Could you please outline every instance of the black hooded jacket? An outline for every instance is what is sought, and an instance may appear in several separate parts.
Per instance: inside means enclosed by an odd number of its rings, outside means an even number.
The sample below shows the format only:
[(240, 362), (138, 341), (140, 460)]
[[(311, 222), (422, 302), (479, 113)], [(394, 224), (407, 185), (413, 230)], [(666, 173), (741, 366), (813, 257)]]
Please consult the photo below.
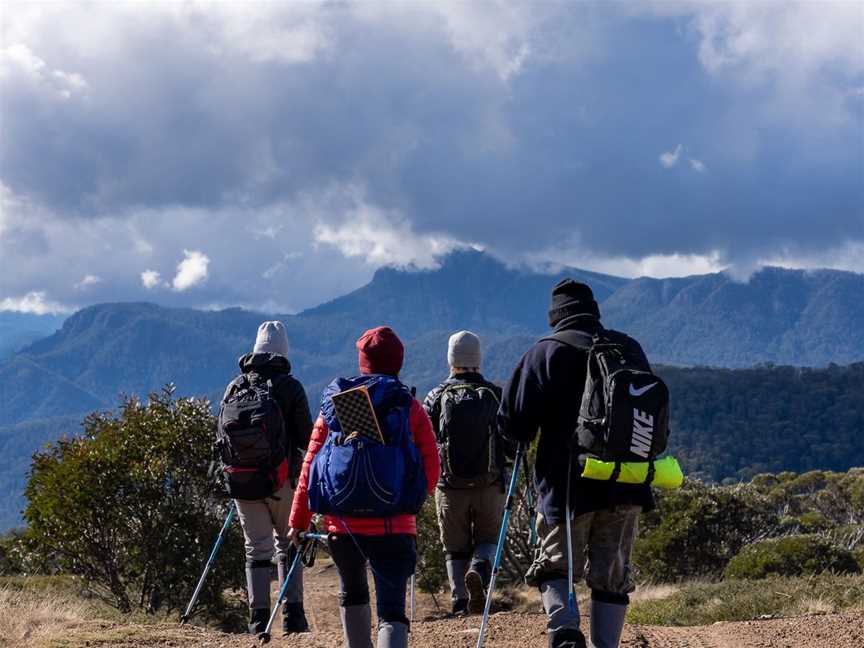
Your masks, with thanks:
[[(504, 437), (529, 445), (540, 432), (534, 471), (534, 480), (539, 502), (538, 509), (551, 525), (564, 522), (568, 464), (571, 460), (569, 442), (576, 427), (584, 384), (586, 380), (587, 349), (578, 349), (555, 340), (544, 339), (537, 342), (522, 358), (504, 389), (499, 415), (499, 428)], [(654, 505), (650, 486), (613, 483), (576, 477), (579, 471), (577, 463), (574, 468), (571, 490), (571, 507), (575, 515), (631, 504), (650, 510)], [(562, 320), (554, 330), (576, 329), (592, 335), (602, 329), (599, 319), (590, 315), (579, 315)], [(629, 345), (635, 353), (645, 355), (638, 343), (622, 333), (605, 329), (611, 339)]]
[[(272, 380), (274, 385), (274, 395), (283, 415), (286, 437), (286, 448), (294, 449), (289, 461), (289, 476), (296, 479), (299, 475), (299, 470), (311, 436), (312, 422), (306, 394), (302, 384), (292, 376), (290, 362), (284, 356), (268, 353), (249, 353), (239, 358), (239, 364), (242, 374), (255, 374), (265, 381)], [(223, 401), (237, 388), (243, 375), (232, 380), (227, 387), (223, 397)]]

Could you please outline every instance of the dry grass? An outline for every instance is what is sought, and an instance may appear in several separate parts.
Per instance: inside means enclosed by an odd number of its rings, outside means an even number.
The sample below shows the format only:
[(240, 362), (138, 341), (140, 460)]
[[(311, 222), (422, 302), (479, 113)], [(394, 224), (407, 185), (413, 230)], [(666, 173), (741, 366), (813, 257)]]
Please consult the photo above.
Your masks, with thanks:
[(675, 593), (680, 589), (680, 585), (670, 584), (646, 584), (644, 585), (639, 585), (635, 591), (629, 595), (631, 602), (637, 602), (664, 599)]
[(25, 647), (43, 642), (64, 634), (69, 626), (85, 620), (89, 614), (85, 604), (60, 595), (47, 595), (43, 592), (36, 592), (5, 587), (0, 587), (0, 645)]
[(823, 598), (814, 597), (816, 598), (804, 598), (798, 605), (798, 609), (801, 614), (832, 614), (838, 611), (837, 607), (834, 603)]

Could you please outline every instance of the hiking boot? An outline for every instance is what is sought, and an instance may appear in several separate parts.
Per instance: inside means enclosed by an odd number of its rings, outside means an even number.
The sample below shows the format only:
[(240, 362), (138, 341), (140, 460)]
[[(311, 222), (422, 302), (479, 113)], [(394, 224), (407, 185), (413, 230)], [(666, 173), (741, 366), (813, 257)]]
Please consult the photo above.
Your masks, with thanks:
[(250, 610), (250, 620), (248, 626), (249, 634), (256, 635), (264, 632), (268, 623), (270, 614), (270, 610), (266, 608), (255, 608)]
[(309, 628), (302, 602), (297, 603), (285, 603), (283, 609), (283, 618), (282, 622), (283, 632), (283, 636), (302, 633), (309, 632)]
[(483, 575), (480, 570), (476, 569), (481, 565), (472, 565), (465, 577), (465, 586), (468, 592), (468, 612), (471, 614), (481, 614), (484, 610), (485, 606), (486, 590)]
[(548, 633), (548, 648), (587, 648), (586, 640), (582, 632), (578, 629), (565, 628)]
[(453, 600), (452, 605), (452, 616), (457, 617), (463, 617), (469, 615), (468, 608), (469, 600), (466, 598), (461, 598)]

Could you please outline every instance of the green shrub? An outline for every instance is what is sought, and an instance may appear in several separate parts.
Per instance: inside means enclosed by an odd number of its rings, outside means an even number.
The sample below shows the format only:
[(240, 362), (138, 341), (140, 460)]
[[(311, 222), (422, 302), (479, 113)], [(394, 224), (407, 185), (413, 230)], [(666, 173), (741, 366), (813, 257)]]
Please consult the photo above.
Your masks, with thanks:
[(862, 572), (864, 572), (864, 544), (857, 546), (857, 548), (853, 550), (853, 554)]
[(833, 544), (824, 538), (810, 534), (801, 534), (759, 541), (744, 547), (729, 563), (724, 572), (725, 578), (742, 579), (761, 579), (770, 575), (787, 576), (796, 576), (818, 574), (827, 571), (844, 574), (853, 574), (860, 573), (861, 569), (854, 555), (849, 551)]
[(437, 521), (434, 497), (430, 496), (424, 504), (417, 518), (417, 550), (418, 554), (417, 575), (417, 585), (424, 591), (433, 593), (439, 591), (447, 579), (444, 551), (441, 545), (439, 529)]
[(21, 574), (24, 570), (24, 566), (22, 560), (22, 539), (23, 531), (13, 529), (0, 537), (0, 576), (11, 576)]
[(634, 549), (633, 560), (641, 579), (663, 582), (676, 581), (696, 576), (718, 576), (741, 548), (770, 529), (779, 526), (778, 517), (755, 490), (745, 487), (712, 487), (689, 480), (683, 489), (658, 495), (658, 506), (656, 510), (643, 516), (640, 534)]
[[(80, 576), (89, 592), (122, 611), (161, 608), (166, 612), (180, 609), (193, 589), (225, 514), (224, 506), (213, 501), (211, 485), (207, 473), (215, 424), (208, 400), (174, 398), (170, 386), (160, 394), (152, 394), (146, 404), (132, 398), (124, 402), (118, 413), (96, 413), (85, 418), (83, 437), (62, 440), (35, 454), (25, 494), (28, 501), (24, 514), (28, 527), (25, 538), (30, 550), (26, 559), (30, 565)], [(221, 610), (223, 589), (242, 584), (244, 557), (239, 525), (233, 526), (222, 548), (216, 568), (211, 572), (200, 599), (199, 607), (214, 611)]]

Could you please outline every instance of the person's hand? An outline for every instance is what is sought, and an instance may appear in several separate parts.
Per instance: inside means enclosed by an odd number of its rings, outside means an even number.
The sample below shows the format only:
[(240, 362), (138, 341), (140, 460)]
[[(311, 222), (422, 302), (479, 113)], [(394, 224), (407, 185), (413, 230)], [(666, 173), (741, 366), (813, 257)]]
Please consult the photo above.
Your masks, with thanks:
[(297, 547), (300, 548), (301, 544), (301, 530), (293, 527), (289, 529), (287, 536), (290, 541)]

